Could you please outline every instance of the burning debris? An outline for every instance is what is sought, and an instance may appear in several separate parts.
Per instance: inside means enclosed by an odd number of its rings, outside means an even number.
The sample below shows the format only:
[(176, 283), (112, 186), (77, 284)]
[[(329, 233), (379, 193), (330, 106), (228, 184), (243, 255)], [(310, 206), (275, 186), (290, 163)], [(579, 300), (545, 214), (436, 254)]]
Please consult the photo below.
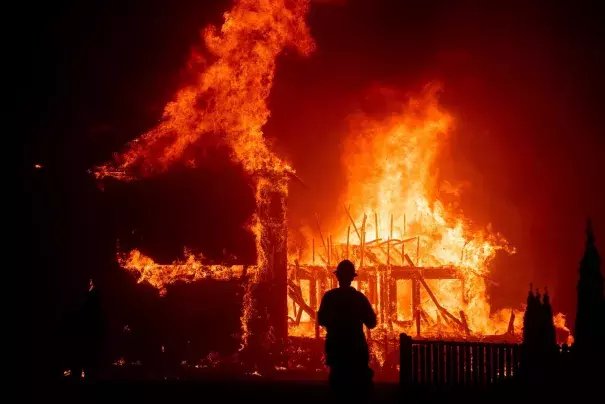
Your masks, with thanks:
[[(419, 96), (394, 106), (394, 112), (383, 119), (362, 115), (354, 117), (350, 135), (345, 144), (344, 167), (348, 174), (347, 190), (342, 199), (353, 208), (345, 207), (342, 220), (332, 227), (326, 236), (317, 219), (315, 231), (306, 231), (313, 238), (304, 243), (312, 246), (311, 251), (300, 251), (300, 257), (291, 257), (289, 292), (290, 330), (294, 335), (318, 336), (319, 330), (304, 323), (314, 320), (318, 301), (326, 290), (337, 285), (329, 269), (343, 259), (354, 260), (360, 275), (355, 285), (367, 295), (379, 316), (379, 333), (398, 334), (404, 332), (421, 337), (435, 337), (464, 338), (500, 334), (505, 338), (516, 339), (520, 334), (522, 318), (509, 309), (492, 314), (487, 300), (486, 285), (489, 280), (489, 264), (498, 250), (514, 252), (504, 238), (490, 231), (474, 230), (463, 215), (448, 207), (436, 197), (439, 186), (434, 177), (440, 150), (443, 146), (454, 120), (440, 105), (437, 98), (439, 86), (429, 84)], [(315, 237), (319, 238), (319, 249), (315, 249)]]

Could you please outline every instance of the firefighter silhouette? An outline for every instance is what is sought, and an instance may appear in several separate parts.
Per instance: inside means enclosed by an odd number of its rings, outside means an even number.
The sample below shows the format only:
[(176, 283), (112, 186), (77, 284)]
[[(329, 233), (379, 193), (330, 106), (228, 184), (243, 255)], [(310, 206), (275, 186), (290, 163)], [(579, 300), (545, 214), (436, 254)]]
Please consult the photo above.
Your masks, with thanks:
[(342, 390), (352, 393), (371, 386), (373, 376), (373, 372), (369, 366), (369, 352), (363, 329), (363, 324), (370, 329), (376, 327), (376, 316), (368, 299), (360, 292), (350, 285), (356, 275), (353, 263), (348, 260), (343, 260), (337, 267), (335, 274), (338, 280), (339, 287), (326, 292), (322, 299), (318, 313), (318, 320), (320, 325), (325, 327), (327, 331), (326, 343), (326, 363), (330, 370), (330, 383), (336, 390)]

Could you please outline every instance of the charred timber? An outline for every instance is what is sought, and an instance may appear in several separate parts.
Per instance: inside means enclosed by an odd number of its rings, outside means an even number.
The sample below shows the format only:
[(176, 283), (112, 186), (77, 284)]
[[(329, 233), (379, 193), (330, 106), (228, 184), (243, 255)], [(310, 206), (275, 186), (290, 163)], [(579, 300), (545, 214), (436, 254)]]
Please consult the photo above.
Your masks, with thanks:
[[(408, 266), (390, 266), (391, 278), (398, 279), (414, 279), (418, 271), (423, 278), (431, 280), (436, 279), (463, 279), (463, 275), (454, 267), (421, 267), (415, 268)], [(307, 279), (311, 280), (316, 278), (318, 273), (325, 273), (325, 267), (317, 265), (299, 265), (297, 269), (297, 277), (301, 279)], [(359, 272), (357, 280), (366, 280), (375, 274), (362, 271)], [(387, 271), (388, 266), (371, 267), (372, 269), (376, 268), (380, 272)]]

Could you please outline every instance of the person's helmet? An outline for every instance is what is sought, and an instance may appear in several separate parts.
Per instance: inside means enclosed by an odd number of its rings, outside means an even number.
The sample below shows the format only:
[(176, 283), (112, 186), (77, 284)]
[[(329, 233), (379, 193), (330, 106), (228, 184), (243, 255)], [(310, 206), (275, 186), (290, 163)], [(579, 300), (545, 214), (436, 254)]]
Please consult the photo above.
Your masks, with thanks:
[(338, 277), (348, 277), (352, 278), (357, 276), (354, 265), (351, 261), (347, 260), (342, 260), (338, 265), (336, 271), (334, 271), (334, 274)]

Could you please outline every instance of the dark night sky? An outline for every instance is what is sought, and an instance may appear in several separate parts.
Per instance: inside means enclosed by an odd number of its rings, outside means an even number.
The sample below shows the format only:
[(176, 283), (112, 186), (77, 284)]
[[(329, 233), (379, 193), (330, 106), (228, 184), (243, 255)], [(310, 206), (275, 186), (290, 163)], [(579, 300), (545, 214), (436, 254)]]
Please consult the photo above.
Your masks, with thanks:
[[(486, 2), (454, 1), (350, 0), (341, 6), (314, 4), (308, 20), (318, 49), (308, 60), (289, 53), (280, 59), (270, 103), (272, 116), (265, 129), (280, 154), (291, 160), (310, 189), (292, 185), (291, 216), (298, 219), (315, 211), (328, 216), (341, 187), (339, 144), (345, 133), (345, 117), (360, 105), (367, 89), (378, 83), (409, 92), (436, 78), (444, 83), (443, 103), (458, 119), (457, 131), (443, 160), (442, 174), (450, 180), (469, 180), (472, 185), (462, 196), (462, 207), (477, 224), (492, 223), (518, 250), (518, 255), (497, 260), (493, 276), (503, 285), (492, 293), (495, 304), (516, 304), (524, 300), (528, 281), (551, 286), (555, 309), (573, 314), (577, 265), (583, 251), (585, 215), (593, 217), (597, 240), (604, 252), (605, 226), (605, 142), (603, 89), (605, 20), (597, 5), (552, 5), (559, 2), (506, 2), (499, 6)], [(40, 292), (59, 306), (69, 304), (70, 290), (111, 261), (116, 241), (114, 213), (133, 208), (99, 192), (85, 170), (110, 158), (112, 152), (156, 123), (164, 105), (179, 86), (191, 46), (199, 44), (199, 30), (209, 23), (219, 23), (230, 1), (107, 1), (99, 2), (53, 2), (35, 11), (21, 9), (17, 66), (24, 76), (17, 96), (26, 205), (31, 218), (24, 243), (35, 254), (28, 272), (38, 274)], [(176, 248), (195, 237), (198, 228), (221, 225), (200, 213), (185, 225), (175, 225), (206, 202), (216, 210), (230, 199), (245, 200), (244, 207), (251, 207), (244, 180), (231, 172), (232, 185), (219, 192), (210, 178), (200, 180), (208, 187), (188, 195), (195, 180), (181, 179), (172, 187), (161, 181), (146, 192), (170, 193), (169, 201), (142, 207), (141, 223), (162, 211), (160, 234), (172, 234), (166, 242)], [(172, 219), (170, 202), (188, 204)], [(230, 228), (238, 228), (247, 208), (241, 208)], [(44, 164), (44, 170), (32, 171), (33, 163)], [(206, 194), (219, 193), (213, 200)]]

